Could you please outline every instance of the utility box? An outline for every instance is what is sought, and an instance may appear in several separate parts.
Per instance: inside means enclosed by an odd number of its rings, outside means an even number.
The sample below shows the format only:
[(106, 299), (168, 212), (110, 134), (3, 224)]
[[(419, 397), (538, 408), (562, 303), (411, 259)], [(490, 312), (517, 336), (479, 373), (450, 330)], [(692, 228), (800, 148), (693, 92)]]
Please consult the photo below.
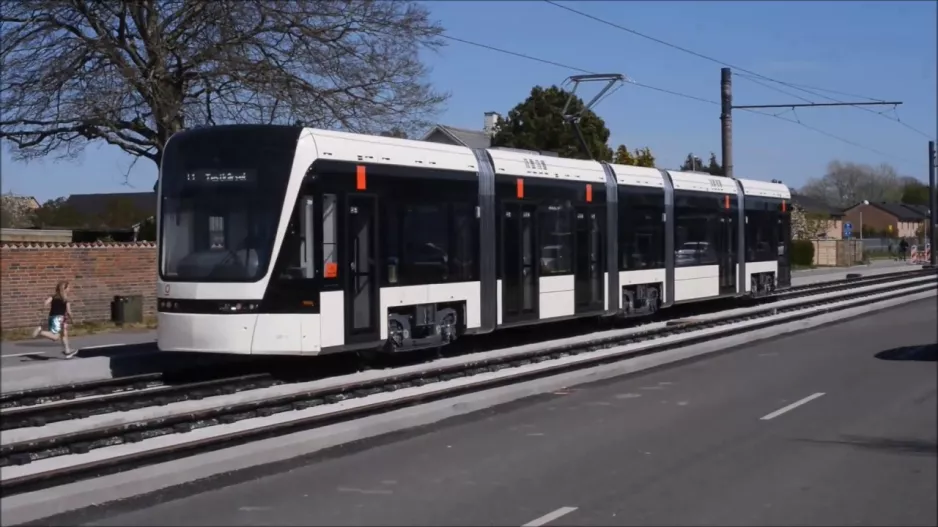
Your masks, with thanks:
[(112, 321), (119, 326), (126, 324), (143, 323), (143, 295), (129, 295), (127, 296), (114, 296), (111, 306), (112, 314)]

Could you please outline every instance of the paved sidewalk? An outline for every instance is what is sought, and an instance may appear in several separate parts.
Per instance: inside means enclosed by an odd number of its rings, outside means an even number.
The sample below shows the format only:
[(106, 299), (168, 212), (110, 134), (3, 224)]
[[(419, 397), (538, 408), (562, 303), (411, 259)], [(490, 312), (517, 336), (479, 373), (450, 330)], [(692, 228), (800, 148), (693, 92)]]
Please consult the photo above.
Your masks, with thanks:
[(863, 273), (863, 271), (892, 269), (898, 271), (904, 268), (911, 268), (920, 269), (922, 265), (917, 265), (899, 261), (889, 260), (876, 260), (867, 265), (860, 265), (845, 267), (823, 267), (812, 269), (792, 270), (792, 277), (817, 276), (836, 273), (851, 273), (856, 272)]
[(921, 265), (914, 265), (903, 262), (887, 261), (878, 261), (868, 265), (863, 265), (848, 267), (837, 267), (792, 271), (792, 285), (797, 286), (835, 281), (846, 278), (848, 274), (859, 274), (865, 277), (879, 276), (896, 273), (922, 271)]
[[(71, 347), (80, 350), (93, 350), (93, 349), (156, 343), (156, 330), (151, 330), (115, 332), (87, 335), (70, 338)], [(2, 365), (6, 366), (37, 355), (53, 356), (60, 355), (62, 348), (60, 342), (53, 342), (40, 337), (35, 339), (8, 341), (0, 341), (0, 356), (3, 360)]]

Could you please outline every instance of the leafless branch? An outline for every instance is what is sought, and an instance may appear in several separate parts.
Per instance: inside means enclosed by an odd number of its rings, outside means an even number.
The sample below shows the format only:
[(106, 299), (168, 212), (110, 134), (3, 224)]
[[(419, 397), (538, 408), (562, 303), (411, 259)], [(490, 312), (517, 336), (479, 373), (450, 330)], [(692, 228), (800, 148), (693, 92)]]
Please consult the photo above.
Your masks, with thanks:
[(0, 137), (14, 145), (14, 158), (26, 160), (51, 155), (66, 157), (77, 155), (89, 142), (102, 141), (159, 164), (167, 139), (178, 130), (205, 123), (292, 123), (299, 120), (311, 126), (370, 133), (391, 129), (413, 132), (424, 128), (448, 96), (434, 91), (426, 81), (428, 70), (419, 57), (420, 50), (440, 48), (442, 30), (416, 2), (365, 0), (270, 1), (248, 0), (20, 0), (5, 3), (0, 18)]
[(884, 164), (875, 167), (868, 165), (835, 160), (830, 162), (823, 177), (810, 179), (801, 189), (801, 193), (819, 199), (832, 206), (843, 208), (850, 207), (864, 200), (897, 202), (902, 196), (903, 181), (892, 166)]

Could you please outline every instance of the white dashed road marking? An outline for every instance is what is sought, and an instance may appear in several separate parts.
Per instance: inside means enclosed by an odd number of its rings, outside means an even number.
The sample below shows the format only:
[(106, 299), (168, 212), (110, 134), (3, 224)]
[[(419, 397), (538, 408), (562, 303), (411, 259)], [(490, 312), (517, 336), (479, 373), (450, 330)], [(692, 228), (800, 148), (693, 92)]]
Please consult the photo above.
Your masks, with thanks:
[(761, 420), (770, 420), (807, 403), (824, 395), (826, 395), (820, 392), (809, 396), (773, 412), (762, 417)]
[(525, 524), (521, 527), (539, 527), (570, 513), (578, 509), (575, 507), (562, 507), (558, 509)]

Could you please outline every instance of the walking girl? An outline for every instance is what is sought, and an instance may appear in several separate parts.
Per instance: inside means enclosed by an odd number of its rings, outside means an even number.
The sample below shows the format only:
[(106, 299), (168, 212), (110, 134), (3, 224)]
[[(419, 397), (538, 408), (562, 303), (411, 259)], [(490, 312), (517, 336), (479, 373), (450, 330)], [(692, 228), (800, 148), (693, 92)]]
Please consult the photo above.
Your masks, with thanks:
[(66, 359), (70, 359), (77, 354), (77, 350), (70, 349), (67, 332), (67, 325), (73, 321), (68, 296), (70, 289), (70, 283), (66, 280), (57, 284), (54, 294), (45, 300), (44, 305), (49, 308), (48, 322), (49, 330), (44, 332), (41, 326), (37, 326), (33, 333), (33, 337), (41, 336), (53, 341), (63, 341), (63, 352)]

